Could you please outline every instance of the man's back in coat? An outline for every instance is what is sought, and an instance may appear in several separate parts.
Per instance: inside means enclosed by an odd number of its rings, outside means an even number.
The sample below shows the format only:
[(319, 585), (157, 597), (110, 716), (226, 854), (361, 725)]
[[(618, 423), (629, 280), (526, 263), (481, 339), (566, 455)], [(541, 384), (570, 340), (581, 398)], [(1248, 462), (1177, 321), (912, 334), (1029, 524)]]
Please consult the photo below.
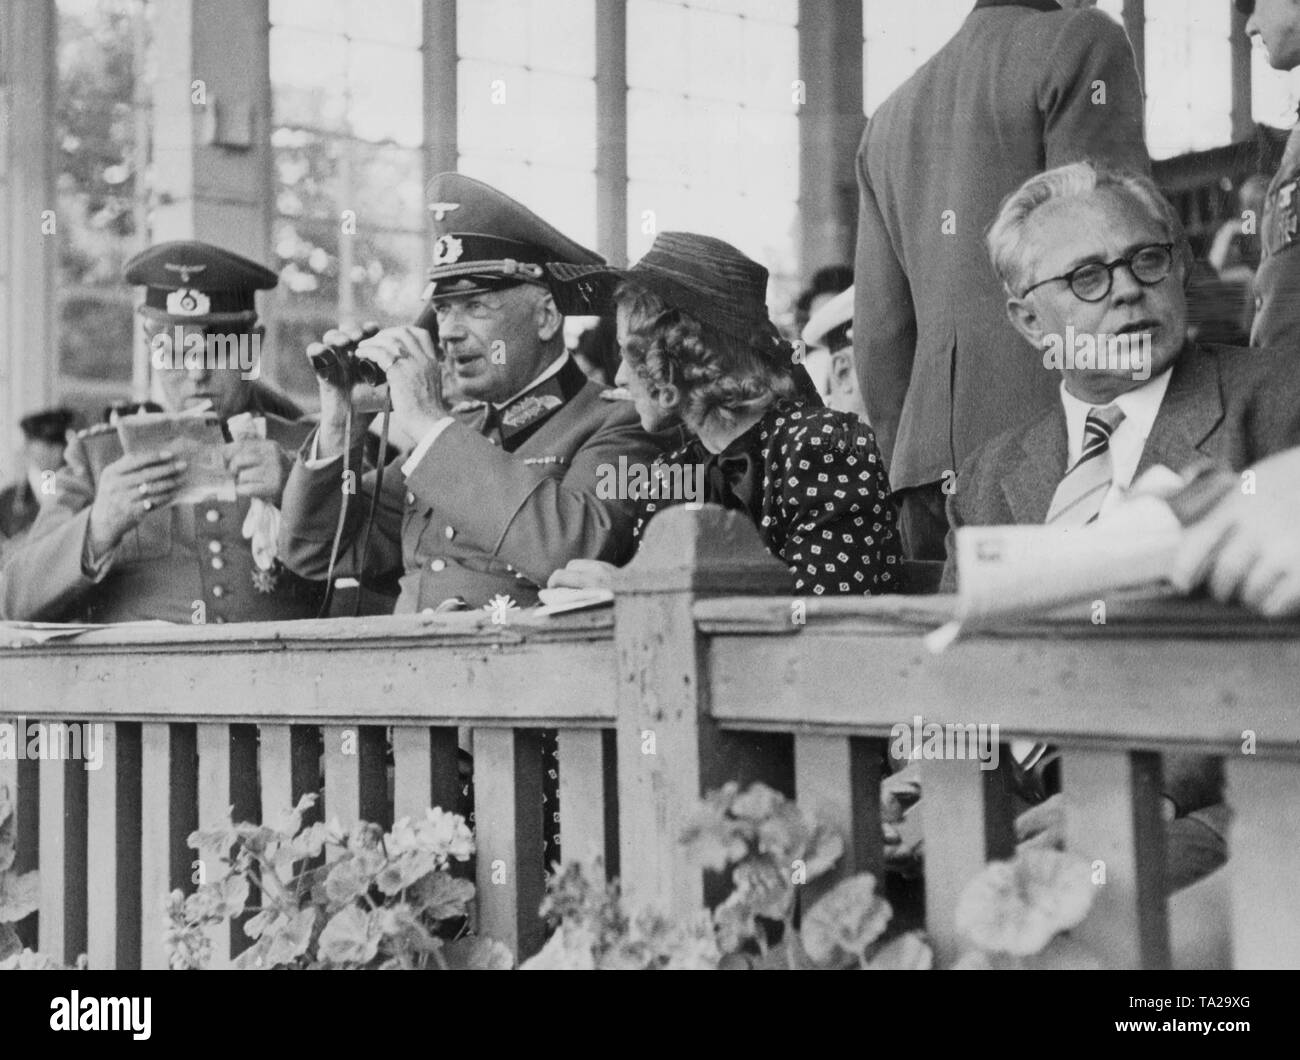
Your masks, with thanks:
[[(1002, 199), (1031, 175), (1084, 157), (1148, 173), (1149, 160), (1142, 137), (1143, 102), (1131, 48), (1121, 27), (1094, 10), (1064, 11), (1051, 2), (1015, 3), (981, 0), (952, 40), (881, 106), (870, 119), (857, 160), (861, 197), (856, 271), (855, 348), (860, 381), (895, 491), (902, 492), (904, 544), (911, 558), (943, 559), (943, 482), (983, 441), (1044, 411), (1057, 397), (1052, 373), (1023, 371), (1022, 340), (1006, 321), (1004, 292), (988, 261), (983, 239)], [(933, 515), (919, 524), (909, 516), (909, 493)]]

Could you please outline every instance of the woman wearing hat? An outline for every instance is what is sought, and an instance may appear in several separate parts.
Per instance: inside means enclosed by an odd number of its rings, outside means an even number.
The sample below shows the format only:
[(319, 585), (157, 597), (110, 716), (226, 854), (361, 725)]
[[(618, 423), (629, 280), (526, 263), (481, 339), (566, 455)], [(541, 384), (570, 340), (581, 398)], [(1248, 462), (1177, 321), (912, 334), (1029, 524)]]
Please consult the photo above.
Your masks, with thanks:
[[(721, 240), (689, 233), (661, 233), (643, 259), (626, 271), (607, 267), (551, 266), (566, 313), (615, 313), (622, 361), (616, 382), (626, 387), (646, 430), (657, 431), (680, 421), (693, 436), (685, 445), (657, 459), (639, 503), (636, 537), (655, 513), (674, 504), (700, 500), (748, 513), (771, 553), (791, 567), (796, 591), (817, 594), (870, 594), (899, 590), (902, 561), (886, 471), (871, 430), (853, 414), (824, 409), (804, 370), (771, 321), (766, 308), (767, 270)], [(577, 559), (551, 576), (550, 586), (583, 587), (608, 585), (613, 565)], [(692, 476), (663, 474), (673, 464), (702, 469), (702, 496), (663, 496), (655, 483), (692, 481)]]

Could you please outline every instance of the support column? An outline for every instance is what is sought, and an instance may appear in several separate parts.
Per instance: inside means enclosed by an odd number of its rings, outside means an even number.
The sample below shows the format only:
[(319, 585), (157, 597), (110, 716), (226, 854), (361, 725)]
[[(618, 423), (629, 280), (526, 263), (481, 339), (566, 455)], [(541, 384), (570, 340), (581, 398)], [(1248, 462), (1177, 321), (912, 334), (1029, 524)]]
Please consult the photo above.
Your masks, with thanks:
[(57, 14), (54, 0), (0, 4), (0, 219), (0, 399), (0, 475), (6, 480), (16, 472), (9, 460), (19, 441), (18, 422), (25, 413), (52, 403), (57, 362), (55, 343), (54, 302), (58, 231), (54, 185), (55, 159), (53, 130), (56, 90), (56, 50)]
[[(423, 68), (425, 185), (438, 173), (456, 170), (458, 166), (457, 67), (458, 62), (456, 0), (426, 0), (424, 8)], [(426, 260), (432, 261), (434, 236), (431, 218), (425, 215), (427, 251)]]
[(1245, 29), (1248, 17), (1240, 12), (1234, 4), (1231, 8), (1231, 103), (1232, 137), (1233, 142), (1244, 142), (1253, 138), (1255, 127), (1252, 113), (1251, 44)]
[(217, 5), (196, 0), (177, 0), (155, 6), (154, 51), (158, 72), (153, 92), (155, 185), (157, 195), (153, 234), (155, 241), (191, 238), (209, 241), (263, 263), (269, 262), (272, 206), (271, 107), (268, 0), (231, 0)]
[(856, 3), (826, 3), (821, 0), (801, 0), (799, 11), (799, 68), (807, 96), (799, 114), (801, 271), (805, 277), (824, 265), (853, 263), (855, 249), (857, 211), (856, 154), (865, 124), (863, 113), (863, 5)]
[(603, 0), (595, 6), (596, 28), (597, 206), (597, 250), (613, 264), (620, 266), (627, 264), (627, 117), (626, 0)]

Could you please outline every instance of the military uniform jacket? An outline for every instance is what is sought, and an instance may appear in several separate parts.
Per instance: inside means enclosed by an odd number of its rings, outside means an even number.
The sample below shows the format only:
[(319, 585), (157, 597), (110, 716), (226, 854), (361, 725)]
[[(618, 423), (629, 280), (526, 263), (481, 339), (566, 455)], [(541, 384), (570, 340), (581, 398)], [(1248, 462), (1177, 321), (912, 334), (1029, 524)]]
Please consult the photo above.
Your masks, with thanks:
[(1261, 241), (1261, 262), (1254, 281), (1256, 314), (1252, 328), (1251, 345), (1264, 348), (1280, 347), (1295, 353), (1300, 344), (1300, 125), (1289, 136), (1280, 166), (1271, 183), (1266, 197), (1260, 231)]
[[(25, 544), (6, 555), (0, 575), (0, 617), (12, 620), (82, 621), (105, 622), (162, 620), (182, 623), (273, 620), (316, 617), (324, 587), (307, 585), (278, 564), (269, 572), (258, 570), (242, 530), (251, 501), (246, 496), (230, 502), (211, 501), (159, 510), (147, 515), (92, 574), (83, 569), (83, 553), (97, 480), (103, 468), (123, 455), (116, 428), (101, 426), (78, 434), (65, 452), (66, 466), (57, 472), (55, 496), (46, 500)], [(292, 421), (263, 410), (284, 405), (257, 390), (249, 411), (266, 417), (267, 438), (281, 444), (286, 471), (311, 424)]]
[[(365, 567), (368, 578), (383, 578), (402, 571), (397, 613), (411, 613), (458, 598), (471, 608), (483, 607), (502, 595), (521, 607), (532, 606), (550, 574), (576, 557), (622, 564), (632, 553), (635, 500), (600, 496), (599, 484), (620, 457), (649, 466), (664, 443), (643, 431), (631, 403), (603, 399), (601, 386), (590, 382), (571, 358), (556, 374), (534, 386), (500, 410), (477, 403), (456, 406), (453, 419), (404, 481), (400, 456), (386, 466)], [(280, 554), (286, 565), (305, 578), (325, 578), (342, 499), (340, 458), (320, 467), (309, 467), (310, 440), (292, 471), (284, 493)], [(368, 472), (349, 501), (341, 552), (356, 543), (375, 488), (375, 472)], [(360, 445), (350, 455), (351, 468), (360, 467)]]

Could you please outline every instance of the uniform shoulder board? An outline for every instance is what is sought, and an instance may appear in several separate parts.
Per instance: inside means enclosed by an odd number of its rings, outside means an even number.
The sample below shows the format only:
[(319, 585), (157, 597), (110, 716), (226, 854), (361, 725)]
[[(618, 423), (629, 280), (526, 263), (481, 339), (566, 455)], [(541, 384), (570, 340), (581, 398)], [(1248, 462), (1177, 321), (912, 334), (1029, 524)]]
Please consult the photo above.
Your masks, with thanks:
[(460, 413), (473, 411), (484, 406), (484, 402), (476, 400), (462, 400), (453, 405), (450, 410), (453, 413)]

